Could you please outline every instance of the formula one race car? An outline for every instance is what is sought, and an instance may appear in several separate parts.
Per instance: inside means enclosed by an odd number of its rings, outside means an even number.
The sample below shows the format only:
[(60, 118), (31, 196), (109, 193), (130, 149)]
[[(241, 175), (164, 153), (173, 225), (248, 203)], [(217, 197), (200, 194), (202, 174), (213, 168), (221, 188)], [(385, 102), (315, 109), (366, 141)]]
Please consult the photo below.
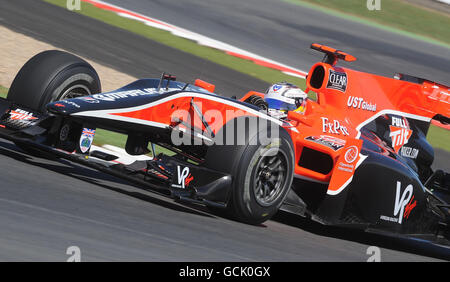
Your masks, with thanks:
[[(174, 76), (165, 74), (155, 79), (141, 79), (112, 92), (101, 93), (98, 75), (88, 63), (73, 55), (58, 51), (48, 51), (38, 54), (25, 64), (13, 82), (6, 99), (0, 99), (0, 137), (10, 140), (29, 153), (47, 153), (86, 165), (166, 194), (178, 200), (202, 204), (214, 209), (224, 209), (238, 220), (252, 224), (258, 224), (270, 219), (279, 209), (308, 217), (323, 224), (345, 226), (406, 236), (431, 237), (440, 242), (450, 240), (450, 175), (444, 171), (431, 169), (435, 153), (425, 138), (432, 119), (447, 125), (450, 121), (450, 87), (404, 74), (388, 78), (336, 66), (338, 60), (355, 61), (353, 56), (326, 46), (313, 44), (312, 48), (325, 54), (323, 61), (313, 65), (306, 80), (308, 92), (316, 92), (316, 101), (309, 99), (304, 111), (287, 110), (283, 116), (271, 115), (264, 98), (266, 94), (252, 91), (238, 100), (214, 94), (214, 85), (198, 80), (193, 84), (177, 82)], [(121, 163), (120, 156), (91, 146), (98, 128), (125, 134), (127, 138), (125, 149), (128, 155), (139, 156), (152, 153), (152, 157), (136, 160), (131, 163)], [(171, 153), (155, 154), (155, 146)]]

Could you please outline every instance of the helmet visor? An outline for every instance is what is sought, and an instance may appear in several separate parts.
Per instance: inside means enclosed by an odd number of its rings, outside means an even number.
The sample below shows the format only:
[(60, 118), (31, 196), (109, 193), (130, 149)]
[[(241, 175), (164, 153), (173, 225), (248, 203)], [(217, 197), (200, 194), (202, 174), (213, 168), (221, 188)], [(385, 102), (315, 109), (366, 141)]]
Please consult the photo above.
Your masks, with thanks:
[(279, 100), (277, 99), (267, 98), (265, 99), (268, 104), (268, 106), (271, 110), (272, 109), (287, 111), (293, 111), (297, 109), (297, 106), (294, 104)]

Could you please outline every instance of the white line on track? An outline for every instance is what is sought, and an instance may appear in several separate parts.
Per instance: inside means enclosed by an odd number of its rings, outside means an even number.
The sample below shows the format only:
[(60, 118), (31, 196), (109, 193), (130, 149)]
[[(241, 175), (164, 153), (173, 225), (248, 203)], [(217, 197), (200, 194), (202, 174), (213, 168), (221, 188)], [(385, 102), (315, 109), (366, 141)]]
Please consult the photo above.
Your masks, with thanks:
[(149, 17), (133, 11), (111, 4), (98, 0), (81, 0), (84, 2), (89, 3), (101, 9), (114, 12), (120, 16), (143, 22), (144, 23), (149, 26), (171, 32), (173, 35), (195, 41), (200, 45), (201, 45), (217, 49), (223, 51), (227, 54), (233, 56), (245, 59), (250, 60), (259, 65), (278, 70), (288, 75), (303, 78), (307, 75), (307, 72), (283, 64), (247, 51), (223, 42), (202, 35), (182, 28), (162, 21), (154, 18)]

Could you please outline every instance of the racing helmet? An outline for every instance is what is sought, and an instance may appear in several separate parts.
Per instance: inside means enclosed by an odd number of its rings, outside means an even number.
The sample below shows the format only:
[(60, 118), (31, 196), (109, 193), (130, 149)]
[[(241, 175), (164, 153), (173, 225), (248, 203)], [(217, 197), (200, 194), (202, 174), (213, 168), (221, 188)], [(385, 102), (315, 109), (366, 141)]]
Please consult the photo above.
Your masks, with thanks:
[(298, 87), (292, 84), (285, 82), (277, 83), (269, 87), (265, 95), (265, 100), (268, 104), (268, 108), (271, 109), (283, 111), (295, 111), (303, 114), (306, 110), (307, 100), (307, 94), (302, 90)]

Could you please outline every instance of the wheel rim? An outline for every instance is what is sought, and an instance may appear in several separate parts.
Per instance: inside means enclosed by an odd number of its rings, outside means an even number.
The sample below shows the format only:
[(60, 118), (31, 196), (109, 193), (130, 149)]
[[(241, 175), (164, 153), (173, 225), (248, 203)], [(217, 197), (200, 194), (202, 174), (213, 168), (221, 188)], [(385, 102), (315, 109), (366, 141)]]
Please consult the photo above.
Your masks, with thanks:
[(280, 150), (276, 149), (278, 153), (274, 154), (269, 154), (267, 153), (260, 158), (256, 166), (256, 172), (253, 180), (254, 194), (256, 201), (263, 206), (270, 206), (276, 201), (277, 201), (282, 192), (286, 182), (287, 172), (287, 156)]
[(63, 100), (75, 98), (85, 96), (91, 95), (89, 88), (84, 85), (83, 85), (79, 84), (81, 85), (76, 85), (72, 86), (63, 92), (63, 94), (57, 99), (59, 100)]

